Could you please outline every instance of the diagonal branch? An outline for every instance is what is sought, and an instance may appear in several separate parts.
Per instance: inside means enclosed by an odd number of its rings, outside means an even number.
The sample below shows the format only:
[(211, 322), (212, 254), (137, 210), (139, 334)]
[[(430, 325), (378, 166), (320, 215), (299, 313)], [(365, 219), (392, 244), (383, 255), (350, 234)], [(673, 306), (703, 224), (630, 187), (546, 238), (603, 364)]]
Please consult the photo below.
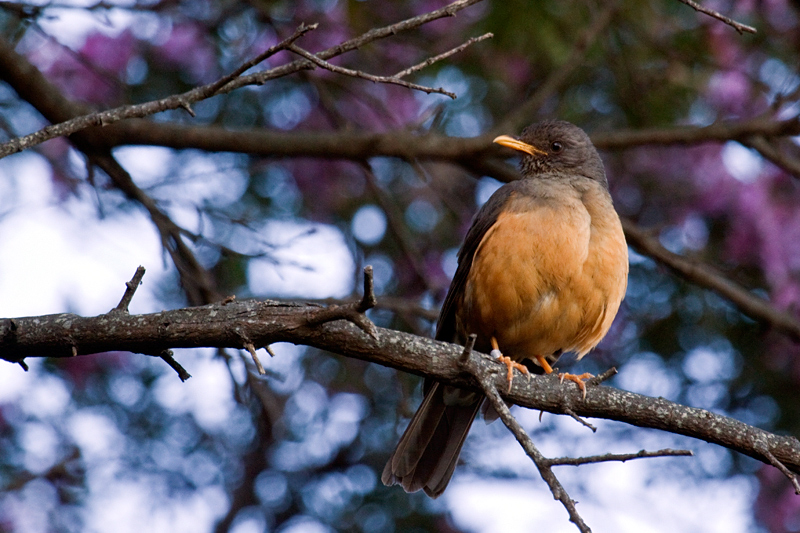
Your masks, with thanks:
[(457, 99), (455, 93), (449, 92), (441, 88), (433, 88), (405, 81), (395, 77), (380, 76), (374, 75), (358, 70), (354, 70), (334, 65), (303, 49), (296, 45), (291, 45), (287, 48), (297, 54), (307, 59), (316, 65), (332, 72), (352, 77), (359, 78), (378, 83), (392, 84), (427, 93), (427, 94), (436, 93), (445, 95), (453, 99)]
[(567, 511), (570, 519), (582, 533), (591, 531), (578, 512), (573, 501), (553, 472), (551, 466), (519, 423), (513, 416), (488, 374), (481, 369), (480, 365), (473, 364), (474, 358), (472, 351), (476, 337), (473, 333), (469, 338), (462, 357), (465, 368), (480, 385), (484, 393), (506, 427), (510, 430), (537, 468), (542, 478), (547, 484), (555, 499), (560, 501)]
[(790, 313), (778, 309), (767, 300), (751, 292), (727, 278), (710, 266), (674, 253), (666, 249), (650, 234), (627, 219), (622, 219), (623, 227), (629, 244), (642, 254), (652, 258), (668, 267), (674, 272), (694, 284), (710, 289), (731, 302), (745, 315), (766, 324), (787, 335), (796, 341), (800, 341), (800, 321)]
[(754, 34), (758, 32), (754, 27), (740, 23), (714, 10), (704, 7), (692, 0), (677, 0), (691, 7), (699, 12), (710, 16), (734, 28), (739, 34), (743, 34), (745, 32)]
[(495, 36), (491, 33), (486, 33), (478, 37), (471, 38), (462, 44), (445, 52), (429, 58), (422, 62), (401, 71), (392, 76), (392, 78), (402, 78), (408, 75), (423, 69), (437, 62), (447, 58), (462, 51), (471, 45), (493, 37)]

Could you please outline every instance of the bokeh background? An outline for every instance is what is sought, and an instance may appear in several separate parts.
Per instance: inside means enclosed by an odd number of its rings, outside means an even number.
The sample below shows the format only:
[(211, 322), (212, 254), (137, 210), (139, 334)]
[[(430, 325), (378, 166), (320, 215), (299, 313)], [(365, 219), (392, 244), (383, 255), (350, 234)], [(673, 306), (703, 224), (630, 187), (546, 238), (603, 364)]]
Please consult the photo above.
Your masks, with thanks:
[[(374, 153), (361, 160), (289, 156), (266, 145), (259, 155), (214, 149), (214, 127), (237, 132), (282, 131), (300, 140), (317, 132), (414, 133), (422, 144), (430, 138), (469, 138), (543, 118), (567, 118), (600, 139), (614, 132), (673, 132), (719, 122), (786, 121), (799, 115), (800, 3), (788, 0), (713, 1), (705, 4), (759, 29), (745, 35), (674, 0), (626, 2), (486, 0), (448, 17), (344, 55), (334, 63), (388, 76), (489, 31), (495, 35), (408, 78), (457, 93), (456, 100), (315, 70), (240, 89), (194, 105), (195, 119), (181, 109), (148, 118), (151, 130), (170, 124), (205, 132), (204, 144), (176, 149), (140, 140), (114, 147), (113, 156), (147, 196), (182, 230), (183, 241), (219, 295), (310, 300), (345, 299), (358, 294), (361, 267), (373, 264), (379, 305), (369, 316), (381, 325), (429, 336), (471, 216), (501, 183), (456, 157), (400, 158)], [(380, 485), (380, 470), (421, 398), (419, 377), (300, 346), (277, 344), (265, 379), (252, 375), (238, 350), (177, 350), (176, 357), (194, 377), (184, 383), (159, 359), (126, 352), (63, 360), (28, 360), (31, 370), (0, 364), (0, 531), (448, 532), (575, 531), (520, 448), (500, 423), (474, 425), (451, 486), (439, 501)], [(298, 43), (314, 52), (381, 26), (444, 6), (442, 1), (377, 2), (371, 0), (64, 2), (48, 4), (0, 2), (0, 36), (26, 66), (36, 67), (62, 96), (98, 109), (162, 98), (216, 80), (306, 23), (321, 24)], [(175, 268), (174, 255), (165, 251), (151, 215), (63, 137), (0, 160), (0, 317), (67, 312), (93, 316), (114, 307), (138, 264), (149, 269), (130, 311), (142, 313), (200, 303), (189, 287), (200, 281)], [(763, 138), (756, 127), (751, 144), (738, 137), (676, 142), (599, 142), (618, 212), (651, 232), (667, 249), (716, 267), (726, 277), (796, 316), (800, 297), (800, 188), (796, 137)], [(669, 272), (651, 258), (632, 252), (628, 295), (608, 339), (575, 369), (599, 373), (613, 365), (621, 369), (610, 385), (723, 413), (774, 432), (800, 435), (800, 349), (789, 337), (739, 313), (730, 302)], [(685, 447), (697, 456), (557, 469), (557, 473), (595, 532), (791, 532), (800, 530), (800, 500), (778, 470), (703, 442), (600, 420), (596, 435), (569, 419), (515, 408), (514, 412), (546, 455), (559, 456)], [(48, 125), (38, 101), (0, 80), (0, 129), (5, 140)], [(283, 52), (255, 69), (267, 68), (295, 59)]]

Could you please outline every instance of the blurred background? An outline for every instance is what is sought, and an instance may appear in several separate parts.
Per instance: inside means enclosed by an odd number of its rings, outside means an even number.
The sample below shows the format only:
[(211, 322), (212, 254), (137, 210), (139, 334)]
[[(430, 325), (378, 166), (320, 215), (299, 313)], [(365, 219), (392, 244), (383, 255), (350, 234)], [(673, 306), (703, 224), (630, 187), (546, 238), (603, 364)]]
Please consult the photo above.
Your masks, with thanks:
[[(95, 316), (115, 306), (139, 263), (149, 269), (130, 307), (133, 314), (176, 308), (224, 296), (334, 301), (358, 296), (363, 265), (373, 265), (379, 304), (369, 316), (381, 326), (429, 335), (456, 264), (457, 249), (475, 211), (501, 183), (474, 161), (452, 156), (388, 157), (377, 148), (360, 159), (336, 157), (337, 144), (326, 145), (325, 157), (307, 157), (317, 133), (414, 134), (420, 144), (498, 133), (518, 134), (522, 126), (541, 118), (563, 118), (586, 128), (600, 147), (617, 209), (671, 251), (717, 267), (722, 275), (796, 316), (800, 297), (800, 192), (797, 129), (772, 138), (761, 131), (799, 115), (800, 3), (787, 0), (705, 2), (709, 6), (759, 29), (745, 35), (674, 0), (629, 2), (483, 1), (458, 13), (343, 55), (333, 63), (388, 76), (489, 31), (495, 35), (407, 78), (457, 93), (457, 100), (352, 78), (316, 69), (223, 94), (194, 105), (195, 119), (183, 110), (154, 115), (141, 125), (138, 138), (119, 136), (112, 149), (117, 172), (87, 164), (87, 153), (61, 137), (0, 161), (0, 317), (66, 312)], [(503, 424), (475, 424), (450, 487), (438, 501), (380, 484), (379, 473), (421, 397), (419, 377), (300, 346), (277, 344), (265, 378), (253, 376), (239, 350), (178, 350), (175, 357), (194, 376), (184, 384), (162, 360), (137, 354), (111, 353), (68, 359), (27, 360), (31, 370), (0, 364), (0, 531), (450, 532), (575, 531)], [(0, 35), (7, 64), (0, 87), (0, 127), (4, 141), (48, 125), (47, 99), (10, 81), (12, 68), (34, 68), (50, 82), (36, 87), (97, 110), (149, 101), (214, 81), (288, 35), (301, 23), (320, 25), (297, 43), (314, 53), (361, 33), (442, 7), (440, 1), (267, 0), (101, 2), (61, 1), (50, 4), (0, 2)], [(777, 433), (800, 435), (800, 349), (788, 336), (740, 313), (728, 300), (670, 273), (650, 258), (632, 251), (629, 291), (612, 331), (598, 349), (572, 369), (593, 372), (619, 367), (613, 386), (725, 414)], [(597, 532), (800, 532), (800, 500), (778, 470), (704, 442), (600, 420), (596, 435), (566, 418), (515, 408), (514, 412), (546, 455), (559, 456), (681, 447), (695, 451), (694, 458), (665, 458), (555, 470), (590, 526)], [(281, 132), (300, 149), (266, 144), (254, 155), (222, 143), (222, 130), (246, 136)], [(689, 138), (680, 133), (721, 121), (751, 124), (760, 121), (750, 134)], [(141, 198), (146, 198), (177, 227), (174, 237)], [(274, 67), (296, 58), (282, 52), (253, 70)], [(133, 186), (121, 186), (119, 168), (130, 175)]]

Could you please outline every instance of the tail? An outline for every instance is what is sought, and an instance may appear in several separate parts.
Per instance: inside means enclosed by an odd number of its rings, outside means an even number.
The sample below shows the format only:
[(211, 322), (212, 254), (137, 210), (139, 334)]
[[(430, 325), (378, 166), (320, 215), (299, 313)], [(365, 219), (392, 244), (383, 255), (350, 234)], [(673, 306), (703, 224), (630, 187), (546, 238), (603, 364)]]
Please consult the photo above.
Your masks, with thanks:
[(407, 427), (394, 452), (388, 461), (381, 476), (382, 481), (386, 486), (400, 484), (406, 492), (414, 492), (423, 489), (428, 496), (436, 498), (442, 494), (451, 478), (464, 441), (483, 400), (483, 396), (434, 383)]

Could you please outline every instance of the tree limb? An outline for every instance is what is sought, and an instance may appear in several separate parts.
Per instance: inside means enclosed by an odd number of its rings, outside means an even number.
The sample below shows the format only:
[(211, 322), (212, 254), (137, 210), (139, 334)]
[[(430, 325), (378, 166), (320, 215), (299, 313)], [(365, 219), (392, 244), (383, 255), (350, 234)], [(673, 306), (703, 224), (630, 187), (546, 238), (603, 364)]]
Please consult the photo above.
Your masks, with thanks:
[[(279, 341), (306, 345), (432, 378), (447, 384), (478, 391), (481, 386), (459, 366), (462, 347), (376, 326), (375, 338), (346, 319), (310, 325), (309, 317), (320, 311), (320, 306), (277, 302), (248, 300), (193, 307), (143, 315), (113, 313), (92, 317), (61, 314), (0, 320), (0, 358), (17, 363), (28, 357), (71, 357), (115, 350), (150, 354), (173, 348), (210, 347), (243, 348), (239, 332), (244, 332), (256, 348)], [(561, 414), (570, 410), (580, 416), (617, 420), (641, 427), (654, 428), (703, 440), (729, 448), (768, 464), (773, 464), (766, 451), (792, 472), (800, 473), (800, 441), (793, 437), (776, 435), (733, 419), (704, 410), (680, 405), (661, 398), (653, 398), (604, 386), (592, 386), (585, 401), (572, 383), (561, 384), (556, 376), (537, 376), (530, 380), (514, 380), (512, 389), (504, 398), (520, 406)], [(505, 388), (505, 367), (488, 356), (476, 357), (483, 373), (494, 373), (495, 386)]]

